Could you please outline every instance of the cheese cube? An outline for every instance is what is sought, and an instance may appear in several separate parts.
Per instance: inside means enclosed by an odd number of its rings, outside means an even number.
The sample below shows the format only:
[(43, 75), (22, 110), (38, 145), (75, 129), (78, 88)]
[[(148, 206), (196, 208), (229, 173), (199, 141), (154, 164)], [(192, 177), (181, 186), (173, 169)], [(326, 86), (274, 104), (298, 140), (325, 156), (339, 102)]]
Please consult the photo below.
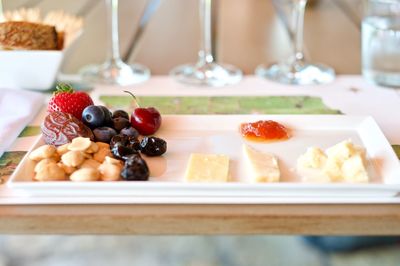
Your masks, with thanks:
[(353, 156), (344, 162), (342, 166), (342, 174), (346, 182), (356, 183), (363, 182), (368, 182), (368, 175), (367, 171), (365, 167), (364, 160), (361, 155), (358, 154)]
[(343, 181), (344, 176), (343, 178), (341, 167), (342, 169), (342, 161), (338, 160), (337, 157), (328, 157), (327, 161), (323, 168), (322, 167), (322, 172), (328, 176), (331, 180), (333, 182), (338, 182)]
[(244, 153), (250, 167), (251, 171), (251, 178), (253, 182), (279, 182), (280, 178), (280, 172), (278, 164), (278, 161), (276, 157), (268, 153), (264, 153), (257, 150), (245, 144), (243, 146)]
[(327, 157), (321, 149), (317, 147), (309, 147), (306, 152), (306, 153), (300, 156), (297, 162), (299, 166), (306, 168), (311, 168), (315, 169), (323, 167), (326, 163)]
[(356, 146), (350, 141), (352, 140), (345, 140), (331, 147), (326, 150), (326, 153), (328, 157), (340, 162), (343, 162), (351, 157), (351, 156), (362, 153), (364, 152), (362, 148)]
[(229, 157), (225, 155), (207, 154), (203, 154), (195, 153), (190, 156), (185, 175), (185, 181), (190, 182), (228, 182), (229, 164)]

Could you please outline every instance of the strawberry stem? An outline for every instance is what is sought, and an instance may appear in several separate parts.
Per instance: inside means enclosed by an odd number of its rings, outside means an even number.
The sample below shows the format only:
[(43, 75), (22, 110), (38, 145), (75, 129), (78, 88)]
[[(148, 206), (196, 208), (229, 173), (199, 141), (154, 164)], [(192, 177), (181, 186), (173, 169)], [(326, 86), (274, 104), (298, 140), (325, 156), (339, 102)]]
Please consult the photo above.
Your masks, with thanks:
[(73, 93), (74, 91), (71, 85), (70, 84), (62, 83), (58, 83), (56, 86), (56, 92), (55, 90), (54, 94), (63, 93)]
[(139, 102), (136, 96), (132, 93), (128, 91), (124, 91), (124, 92), (129, 94), (133, 97), (134, 101), (134, 104), (135, 108), (140, 108)]

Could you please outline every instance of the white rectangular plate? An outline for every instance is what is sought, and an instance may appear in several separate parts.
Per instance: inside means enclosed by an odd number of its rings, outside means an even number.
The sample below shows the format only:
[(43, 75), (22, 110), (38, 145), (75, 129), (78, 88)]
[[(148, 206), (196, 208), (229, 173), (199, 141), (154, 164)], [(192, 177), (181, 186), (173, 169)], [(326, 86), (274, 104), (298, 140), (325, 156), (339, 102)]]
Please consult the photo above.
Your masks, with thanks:
[[(77, 203), (76, 199), (91, 199), (101, 198), (103, 203), (108, 202), (113, 203), (124, 197), (129, 203), (258, 203), (272, 202), (277, 203), (281, 200), (287, 203), (303, 197), (315, 203), (333, 203), (356, 198), (371, 202), (376, 198), (378, 203), (384, 198), (395, 198), (400, 191), (400, 169), (399, 162), (394, 152), (373, 118), (335, 115), (169, 115), (163, 117), (163, 124), (157, 136), (164, 138), (168, 144), (168, 151), (164, 156), (155, 158), (146, 158), (151, 170), (151, 177), (149, 182), (85, 182), (79, 183), (67, 181), (57, 182), (32, 182), (34, 164), (25, 157), (8, 183), (8, 187), (18, 195), (31, 197), (70, 198), (71, 203)], [(366, 184), (332, 183), (304, 183), (295, 170), (296, 160), (309, 146), (317, 146), (324, 149), (346, 139), (351, 139), (355, 144), (364, 146), (367, 152), (368, 170), (371, 180)], [(216, 184), (204, 183), (184, 183), (183, 178), (190, 153), (201, 153), (224, 154), (230, 157), (230, 174), (233, 182)], [(259, 150), (271, 153), (278, 157), (282, 175), (280, 183), (253, 184), (249, 180), (249, 175), (242, 149), (243, 142)], [(249, 142), (242, 138), (238, 130), (240, 123), (273, 119), (291, 129), (292, 136), (289, 140), (271, 143)], [(41, 139), (33, 148), (44, 143)], [(87, 201), (94, 203), (92, 199)]]

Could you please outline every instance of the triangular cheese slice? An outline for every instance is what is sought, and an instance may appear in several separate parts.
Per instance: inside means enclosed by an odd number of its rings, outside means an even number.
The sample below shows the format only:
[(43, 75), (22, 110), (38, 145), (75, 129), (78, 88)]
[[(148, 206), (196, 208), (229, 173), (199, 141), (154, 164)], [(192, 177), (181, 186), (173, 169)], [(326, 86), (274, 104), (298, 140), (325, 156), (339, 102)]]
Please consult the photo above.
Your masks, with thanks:
[(245, 144), (244, 143), (243, 149), (248, 165), (250, 169), (251, 177), (251, 182), (279, 182), (280, 178), (280, 172), (277, 158), (271, 154), (262, 152), (255, 149)]

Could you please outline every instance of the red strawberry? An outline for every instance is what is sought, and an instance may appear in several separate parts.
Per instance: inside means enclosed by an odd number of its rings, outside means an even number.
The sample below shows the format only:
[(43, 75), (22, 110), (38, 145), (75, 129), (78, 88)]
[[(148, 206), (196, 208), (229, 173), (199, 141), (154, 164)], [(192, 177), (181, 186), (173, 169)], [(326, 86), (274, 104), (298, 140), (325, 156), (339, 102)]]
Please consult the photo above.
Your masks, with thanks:
[(71, 86), (66, 84), (60, 84), (56, 86), (56, 91), (53, 95), (49, 102), (48, 107), (48, 111), (50, 112), (54, 111), (58, 111), (71, 114), (80, 120), (81, 120), (83, 110), (88, 106), (94, 104), (92, 99), (87, 93), (83, 92), (75, 92)]

